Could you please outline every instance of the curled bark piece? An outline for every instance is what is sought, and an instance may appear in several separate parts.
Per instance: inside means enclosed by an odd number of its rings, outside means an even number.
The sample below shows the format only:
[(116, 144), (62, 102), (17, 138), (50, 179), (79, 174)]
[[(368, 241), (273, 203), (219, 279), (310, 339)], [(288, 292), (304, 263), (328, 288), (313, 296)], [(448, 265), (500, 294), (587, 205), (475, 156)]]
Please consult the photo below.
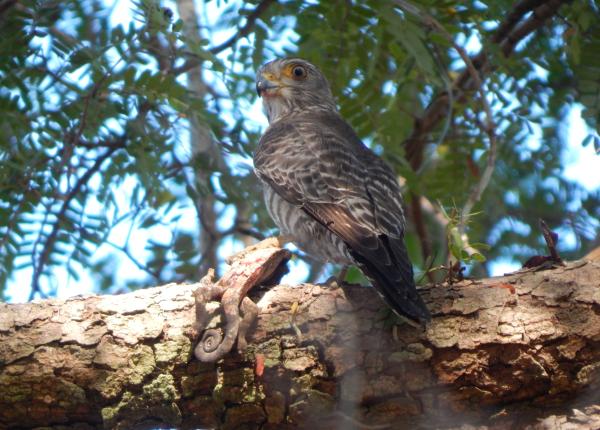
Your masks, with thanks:
[[(281, 264), (287, 261), (290, 257), (289, 251), (279, 248), (269, 247), (253, 249), (249, 252), (242, 252), (232, 261), (229, 269), (217, 283), (213, 283), (214, 272), (210, 272), (201, 280), (201, 285), (195, 293), (196, 315), (196, 331), (202, 334), (201, 339), (194, 349), (194, 354), (197, 359), (204, 362), (215, 362), (231, 351), (237, 339), (240, 352), (246, 345), (245, 335), (258, 314), (258, 309), (254, 303), (246, 297), (249, 290), (270, 277)], [(209, 321), (209, 313), (206, 306), (208, 301), (220, 299), (226, 322), (223, 336), (219, 330), (205, 328)], [(242, 317), (240, 313), (240, 304), (242, 308)]]

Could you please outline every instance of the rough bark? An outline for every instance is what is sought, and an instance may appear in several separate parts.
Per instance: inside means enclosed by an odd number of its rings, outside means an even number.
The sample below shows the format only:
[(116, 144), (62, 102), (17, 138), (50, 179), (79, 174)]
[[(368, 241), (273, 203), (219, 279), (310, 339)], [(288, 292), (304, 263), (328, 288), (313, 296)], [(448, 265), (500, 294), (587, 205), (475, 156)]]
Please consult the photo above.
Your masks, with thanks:
[[(580, 261), (551, 270), (534, 271), (452, 285), (437, 285), (424, 288), (422, 294), (435, 317), (424, 333), (405, 325), (388, 327), (383, 304), (371, 288), (356, 286), (280, 286), (252, 291), (261, 311), (243, 356), (233, 352), (217, 363), (200, 363), (193, 358), (194, 291), (197, 285), (168, 285), (116, 296), (90, 296), (23, 304), (0, 304), (0, 427), (121, 428), (341, 428), (386, 428), (375, 425), (389, 423), (391, 428), (470, 428), (466, 424), (488, 428), (600, 428), (600, 263)], [(303, 334), (299, 339), (291, 325), (292, 319)], [(293, 314), (294, 301), (301, 305)]]

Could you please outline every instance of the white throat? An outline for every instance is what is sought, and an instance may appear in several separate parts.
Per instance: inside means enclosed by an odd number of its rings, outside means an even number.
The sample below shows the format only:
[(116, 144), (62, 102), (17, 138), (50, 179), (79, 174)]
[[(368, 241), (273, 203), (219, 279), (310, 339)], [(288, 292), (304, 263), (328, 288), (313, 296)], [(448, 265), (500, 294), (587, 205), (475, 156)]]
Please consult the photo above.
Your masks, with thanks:
[(282, 116), (288, 109), (288, 107), (284, 100), (280, 97), (271, 97), (268, 101), (265, 97), (263, 100), (263, 111), (267, 118), (270, 124), (274, 122)]

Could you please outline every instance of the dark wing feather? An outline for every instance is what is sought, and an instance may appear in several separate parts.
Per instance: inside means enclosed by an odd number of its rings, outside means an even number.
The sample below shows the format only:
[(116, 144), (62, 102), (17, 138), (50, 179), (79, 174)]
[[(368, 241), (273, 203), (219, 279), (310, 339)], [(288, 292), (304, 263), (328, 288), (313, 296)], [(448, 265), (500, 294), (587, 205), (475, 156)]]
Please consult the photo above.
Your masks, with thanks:
[(254, 158), (256, 174), (274, 189), (277, 194), (290, 203), (297, 206), (344, 241), (357, 264), (373, 282), (388, 304), (399, 314), (412, 320), (428, 320), (430, 316), (415, 287), (412, 268), (407, 255), (403, 237), (404, 223), (399, 186), (391, 169), (362, 143), (348, 124), (336, 114), (316, 114), (312, 113), (273, 124), (262, 138)]

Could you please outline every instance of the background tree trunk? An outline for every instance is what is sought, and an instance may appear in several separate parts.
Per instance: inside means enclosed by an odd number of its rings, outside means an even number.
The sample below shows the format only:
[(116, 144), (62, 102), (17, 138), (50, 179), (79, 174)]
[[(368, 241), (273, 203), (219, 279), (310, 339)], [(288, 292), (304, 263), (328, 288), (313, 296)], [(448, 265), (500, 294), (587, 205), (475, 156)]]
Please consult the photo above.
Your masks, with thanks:
[[(283, 428), (389, 428), (456, 428), (469, 424), (489, 428), (568, 428), (598, 428), (600, 424), (599, 388), (600, 372), (600, 263), (581, 261), (551, 270), (519, 272), (503, 277), (428, 287), (421, 291), (434, 317), (424, 333), (406, 325), (388, 326), (383, 304), (372, 289), (358, 286), (280, 286), (252, 291), (262, 311), (249, 339), (249, 349), (243, 354), (232, 353), (218, 363), (201, 363), (193, 359), (194, 285), (168, 285), (115, 296), (92, 296), (23, 304), (0, 304), (0, 428), (55, 426), (63, 428)], [(292, 318), (303, 334), (299, 338), (291, 326)], [(291, 310), (295, 301), (300, 304), (294, 318)]]
[[(201, 257), (197, 273), (201, 275), (207, 272), (209, 268), (216, 268), (218, 264), (217, 251), (221, 237), (217, 225), (216, 199), (214, 193), (206, 191), (212, 189), (211, 177), (214, 172), (212, 168), (217, 167), (222, 171), (226, 168), (222, 155), (217, 143), (213, 139), (209, 125), (201, 120), (200, 115), (196, 112), (190, 112), (190, 140), (192, 156), (192, 165), (196, 165), (194, 172), (194, 186), (197, 196), (191, 196), (195, 206), (199, 224), (199, 248), (198, 253)], [(177, 0), (176, 4), (183, 23), (183, 33), (194, 43), (200, 45), (201, 41), (199, 20), (195, 2), (191, 0)], [(208, 89), (203, 79), (202, 69), (199, 67), (187, 72), (187, 85), (190, 91), (200, 98), (205, 98)], [(204, 167), (198, 167), (199, 159), (204, 163)], [(211, 169), (207, 169), (210, 165)]]

